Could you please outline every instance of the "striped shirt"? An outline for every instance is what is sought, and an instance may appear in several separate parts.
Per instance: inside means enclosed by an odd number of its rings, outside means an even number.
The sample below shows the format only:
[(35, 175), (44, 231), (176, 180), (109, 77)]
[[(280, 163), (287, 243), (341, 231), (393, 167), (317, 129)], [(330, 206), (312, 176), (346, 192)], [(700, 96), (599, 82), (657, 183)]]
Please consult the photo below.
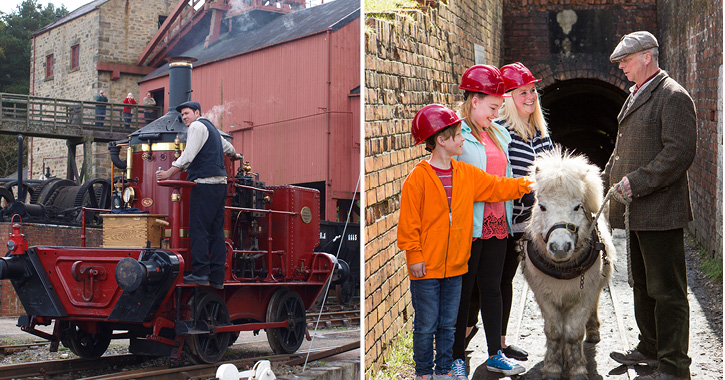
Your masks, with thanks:
[[(532, 164), (537, 155), (543, 152), (553, 149), (553, 145), (549, 136), (542, 138), (540, 132), (537, 131), (536, 135), (529, 141), (525, 141), (514, 131), (509, 129), (512, 140), (509, 146), (509, 157), (514, 178), (516, 178), (528, 175), (528, 169)], [(513, 201), (513, 208), (512, 229), (514, 233), (524, 232), (525, 224), (531, 213), (531, 208), (534, 202), (534, 197), (533, 193), (528, 193), (521, 198)]]
[(435, 172), (438, 176), (441, 181), (447, 197), (449, 210), (451, 206), (452, 194), (452, 177), (453, 169), (451, 166), (448, 170), (441, 169), (431, 165)]

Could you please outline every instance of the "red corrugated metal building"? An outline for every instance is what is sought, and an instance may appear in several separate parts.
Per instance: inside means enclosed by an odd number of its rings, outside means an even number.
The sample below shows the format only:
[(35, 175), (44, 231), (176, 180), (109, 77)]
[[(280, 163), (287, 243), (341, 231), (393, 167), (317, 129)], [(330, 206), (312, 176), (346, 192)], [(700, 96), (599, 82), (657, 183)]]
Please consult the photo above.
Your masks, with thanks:
[[(319, 189), (324, 199), (322, 210), (325, 219), (332, 221), (345, 220), (348, 208), (354, 199), (360, 171), (360, 71), (360, 0), (336, 0), (318, 6), (280, 15), (258, 17), (257, 26), (245, 31), (240, 31), (250, 19), (238, 16), (223, 19), (219, 39), (205, 48), (203, 41), (188, 49), (175, 48), (170, 54), (197, 58), (192, 73), (192, 99), (201, 103), (204, 115), (212, 120), (218, 128), (232, 135), (235, 148), (251, 163), (252, 168), (268, 185), (297, 184)], [(168, 91), (168, 65), (163, 65), (139, 82), (142, 95), (150, 90), (161, 105)]]

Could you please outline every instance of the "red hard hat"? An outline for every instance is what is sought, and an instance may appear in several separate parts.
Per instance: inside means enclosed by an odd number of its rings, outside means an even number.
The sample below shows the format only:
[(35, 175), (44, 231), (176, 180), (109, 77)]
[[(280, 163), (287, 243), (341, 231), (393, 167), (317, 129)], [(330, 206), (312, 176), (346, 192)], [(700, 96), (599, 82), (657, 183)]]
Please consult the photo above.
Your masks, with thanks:
[(505, 96), (505, 85), (501, 73), (496, 67), (489, 65), (475, 65), (466, 70), (462, 77), (461, 82), (458, 88), (468, 91), (478, 92), (501, 97)]
[(456, 124), (466, 118), (459, 118), (455, 112), (445, 106), (438, 104), (432, 104), (425, 106), (418, 111), (413, 119), (411, 132), (415, 140), (415, 145), (422, 143), (428, 138), (437, 132), (447, 127)]
[(505, 92), (522, 86), (540, 81), (542, 79), (536, 79), (532, 74), (529, 69), (525, 67), (522, 63), (517, 62), (501, 67), (500, 71), (505, 84)]

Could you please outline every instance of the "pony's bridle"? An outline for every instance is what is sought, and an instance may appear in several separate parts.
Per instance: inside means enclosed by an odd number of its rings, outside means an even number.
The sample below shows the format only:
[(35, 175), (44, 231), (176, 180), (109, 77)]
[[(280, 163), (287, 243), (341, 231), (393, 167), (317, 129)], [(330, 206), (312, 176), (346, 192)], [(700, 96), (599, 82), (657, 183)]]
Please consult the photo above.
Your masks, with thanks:
[(548, 243), (549, 238), (552, 232), (557, 229), (563, 228), (567, 230), (569, 232), (575, 235), (575, 241), (576, 239), (578, 230), (578, 226), (572, 223), (561, 222), (557, 222), (559, 223), (554, 224), (548, 231), (545, 237), (544, 241)]

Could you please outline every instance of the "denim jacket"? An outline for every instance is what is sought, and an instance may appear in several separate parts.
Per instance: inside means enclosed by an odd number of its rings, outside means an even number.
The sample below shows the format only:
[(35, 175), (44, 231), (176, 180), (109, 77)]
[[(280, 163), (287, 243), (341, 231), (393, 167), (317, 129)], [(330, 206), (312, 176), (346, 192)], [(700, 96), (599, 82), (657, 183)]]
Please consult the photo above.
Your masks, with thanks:
[[(463, 153), (452, 158), (468, 163), (486, 171), (486, 155), (485, 146), (473, 136), (471, 127), (464, 120), (462, 123), (462, 134), (465, 138), (463, 148)], [(495, 129), (498, 139), (507, 158), (506, 172), (505, 177), (513, 177), (511, 165), (508, 153), (508, 146), (511, 141), (510, 134), (507, 129), (496, 123), (492, 122), (490, 127)], [(476, 238), (481, 237), (485, 202), (475, 202), (473, 212), (474, 217), (472, 238)], [(505, 213), (509, 235), (512, 234), (512, 225), (513, 201), (505, 201)]]

